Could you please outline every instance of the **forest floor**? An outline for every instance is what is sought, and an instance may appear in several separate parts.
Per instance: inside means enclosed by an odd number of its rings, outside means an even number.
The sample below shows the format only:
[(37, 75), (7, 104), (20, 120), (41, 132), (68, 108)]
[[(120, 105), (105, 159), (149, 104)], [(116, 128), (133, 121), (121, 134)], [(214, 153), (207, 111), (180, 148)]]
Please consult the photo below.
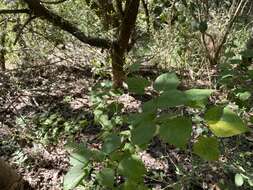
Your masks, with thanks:
[[(101, 142), (97, 141), (96, 135), (99, 131), (99, 127), (92, 124), (93, 116), (90, 109), (91, 105), (89, 95), (92, 85), (97, 82), (94, 78), (89, 67), (82, 68), (72, 65), (56, 64), (22, 70), (16, 70), (0, 75), (0, 156), (14, 167), (35, 189), (44, 190), (62, 190), (63, 177), (69, 167), (68, 154), (64, 147), (67, 141), (70, 137), (74, 138), (77, 142), (86, 141), (91, 147), (99, 147)], [(166, 144), (161, 143), (158, 139), (155, 138), (147, 151), (140, 153), (140, 156), (147, 167), (153, 173), (147, 179), (147, 183), (155, 189), (170, 189), (169, 184), (179, 179), (186, 183), (190, 184), (191, 189), (218, 189), (217, 183), (222, 179), (233, 182), (230, 169), (225, 170), (223, 165), (208, 164), (204, 162), (196, 166), (191, 159), (191, 153), (182, 151)], [(136, 112), (139, 108), (141, 101), (128, 94), (124, 94), (120, 99), (124, 105), (125, 112)], [(41, 124), (41, 121), (46, 122), (49, 117), (54, 121), (49, 129)], [(224, 159), (232, 158), (231, 155), (236, 156), (232, 149)], [(84, 128), (80, 127), (82, 121), (89, 122)], [(247, 147), (248, 150), (253, 150), (253, 141)], [(230, 141), (231, 147), (234, 147), (234, 141)], [(185, 175), (190, 172), (192, 175)]]

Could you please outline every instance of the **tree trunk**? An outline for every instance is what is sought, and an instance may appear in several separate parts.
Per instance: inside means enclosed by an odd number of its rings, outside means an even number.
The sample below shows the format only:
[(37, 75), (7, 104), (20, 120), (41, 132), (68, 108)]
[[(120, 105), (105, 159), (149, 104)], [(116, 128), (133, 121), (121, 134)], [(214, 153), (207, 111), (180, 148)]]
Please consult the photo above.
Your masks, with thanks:
[(15, 170), (10, 167), (7, 163), (0, 159), (0, 189), (3, 190), (30, 190), (32, 189), (27, 182), (26, 182), (17, 174)]
[(113, 84), (114, 88), (122, 88), (125, 77), (124, 67), (125, 61), (125, 54), (126, 54), (129, 47), (129, 42), (132, 34), (134, 30), (138, 12), (140, 0), (127, 0), (126, 3), (124, 13), (124, 17), (121, 24), (119, 28), (118, 40), (114, 43), (111, 51), (112, 64)]
[(125, 54), (124, 50), (121, 49), (118, 45), (114, 45), (111, 50), (112, 69), (112, 76), (113, 84), (114, 88), (121, 88), (123, 85), (124, 80), (125, 82), (125, 74), (123, 66), (124, 66), (125, 60)]

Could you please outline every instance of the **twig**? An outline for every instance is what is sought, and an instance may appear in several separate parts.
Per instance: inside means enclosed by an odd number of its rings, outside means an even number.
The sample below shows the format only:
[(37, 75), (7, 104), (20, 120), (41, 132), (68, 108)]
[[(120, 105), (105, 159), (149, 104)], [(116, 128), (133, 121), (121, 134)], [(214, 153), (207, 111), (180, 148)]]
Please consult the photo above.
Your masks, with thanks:
[(69, 0), (59, 0), (57, 1), (41, 1), (41, 3), (46, 4), (58, 4), (63, 3)]
[(14, 44), (15, 46), (22, 33), (24, 29), (30, 22), (36, 18), (36, 16), (33, 16), (29, 17), (22, 27), (20, 29), (18, 33), (14, 42)]
[(30, 9), (12, 9), (14, 10), (8, 9), (1, 9), (0, 12), (0, 14), (18, 14), (23, 13), (30, 14), (31, 13)]

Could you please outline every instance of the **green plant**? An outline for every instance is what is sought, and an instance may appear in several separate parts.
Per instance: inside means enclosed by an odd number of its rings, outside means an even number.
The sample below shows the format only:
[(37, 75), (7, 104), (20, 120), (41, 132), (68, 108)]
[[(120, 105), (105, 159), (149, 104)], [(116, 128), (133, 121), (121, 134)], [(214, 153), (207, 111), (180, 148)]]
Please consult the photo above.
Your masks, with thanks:
[(88, 121), (84, 118), (78, 118), (68, 119), (64, 118), (61, 114), (56, 112), (57, 113), (47, 113), (41, 114), (37, 116), (33, 119), (35, 125), (37, 126), (35, 131), (33, 132), (36, 133), (31, 135), (35, 135), (38, 141), (39, 141), (46, 144), (51, 143), (57, 143), (61, 135), (62, 137), (63, 135), (67, 137), (72, 135), (88, 126)]
[[(143, 103), (141, 112), (130, 114), (124, 120), (121, 111), (123, 106), (113, 100), (120, 95), (111, 90), (111, 83), (104, 83), (92, 93), (92, 98), (94, 106), (94, 112), (95, 120), (101, 125), (101, 129), (100, 137), (103, 142), (102, 147), (98, 150), (84, 145), (71, 145), (70, 154), (71, 163), (72, 167), (64, 179), (64, 188), (67, 190), (72, 188), (81, 184), (85, 184), (85, 180), (93, 178), (94, 184), (99, 185), (105, 189), (149, 189), (145, 185), (144, 180), (147, 170), (138, 155), (138, 151), (147, 149), (147, 148), (154, 136), (158, 136), (163, 141), (183, 150), (192, 149), (189, 145), (192, 134), (192, 118), (179, 111), (174, 111), (185, 106), (202, 111), (206, 109), (205, 120), (211, 131), (208, 136), (204, 135), (200, 136), (193, 145), (193, 153), (208, 161), (213, 161), (218, 160), (221, 152), (219, 149), (219, 137), (228, 137), (241, 134), (248, 130), (243, 121), (230, 109), (224, 106), (214, 106), (207, 110), (205, 107), (208, 101), (208, 97), (213, 93), (213, 90), (207, 89), (193, 89), (182, 91), (176, 89), (181, 82), (174, 73), (166, 73), (161, 75), (154, 81), (152, 86), (157, 95), (150, 100)], [(150, 86), (150, 82), (143, 78), (137, 77), (127, 79), (129, 89), (132, 93), (143, 94), (146, 87)], [(121, 128), (127, 124), (128, 122), (128, 127)], [(100, 169), (95, 169), (98, 164)]]

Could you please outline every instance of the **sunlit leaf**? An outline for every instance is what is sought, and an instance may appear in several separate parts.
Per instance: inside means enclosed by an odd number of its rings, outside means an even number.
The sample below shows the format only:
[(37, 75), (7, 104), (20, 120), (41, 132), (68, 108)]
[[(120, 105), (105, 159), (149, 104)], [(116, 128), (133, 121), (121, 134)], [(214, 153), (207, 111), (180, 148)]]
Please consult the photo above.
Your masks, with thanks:
[(64, 183), (63, 181), (64, 190), (71, 190), (77, 186), (78, 186), (78, 185), (85, 176), (86, 174), (84, 170), (80, 165), (75, 165), (77, 166), (72, 167), (64, 177)]
[(245, 101), (249, 99), (251, 95), (252, 94), (248, 91), (244, 91), (246, 92), (241, 92), (236, 94), (236, 95), (241, 101)]
[(189, 101), (188, 105), (194, 107), (204, 107), (206, 105), (208, 98), (214, 91), (215, 90), (207, 89), (192, 89), (185, 91), (185, 93)]
[(253, 178), (249, 178), (248, 181), (249, 186), (253, 187)]
[(235, 182), (236, 186), (240, 187), (241, 186), (244, 184), (244, 180), (242, 175), (238, 173), (235, 175)]
[(176, 74), (174, 73), (166, 73), (161, 75), (155, 80), (154, 85), (154, 89), (158, 91), (166, 91), (176, 89), (177, 87), (180, 83), (180, 82)]
[(210, 109), (209, 109), (205, 115), (205, 119), (207, 122), (211, 131), (218, 137), (228, 137), (236, 135), (238, 135), (247, 131), (248, 131), (248, 129), (245, 125), (241, 118), (228, 108), (218, 107), (214, 107)]

